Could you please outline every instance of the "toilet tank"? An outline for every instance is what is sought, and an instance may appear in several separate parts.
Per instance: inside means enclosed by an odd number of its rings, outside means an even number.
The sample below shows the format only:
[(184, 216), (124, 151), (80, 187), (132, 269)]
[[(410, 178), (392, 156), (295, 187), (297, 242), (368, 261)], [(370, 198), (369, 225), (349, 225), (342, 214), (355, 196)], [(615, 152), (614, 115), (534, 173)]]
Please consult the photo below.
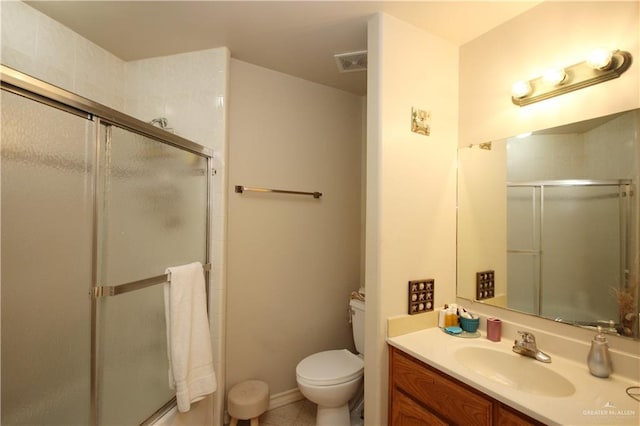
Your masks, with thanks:
[(364, 345), (365, 323), (365, 302), (357, 299), (350, 299), (350, 307), (352, 328), (355, 346), (358, 353), (364, 356)]

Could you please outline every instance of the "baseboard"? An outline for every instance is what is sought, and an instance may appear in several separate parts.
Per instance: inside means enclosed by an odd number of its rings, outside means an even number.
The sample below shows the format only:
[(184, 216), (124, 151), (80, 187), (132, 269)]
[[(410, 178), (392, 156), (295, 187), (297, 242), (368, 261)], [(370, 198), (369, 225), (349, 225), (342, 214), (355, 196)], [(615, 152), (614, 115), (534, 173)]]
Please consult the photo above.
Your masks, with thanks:
[(304, 399), (304, 397), (299, 390), (299, 389), (295, 388), (290, 390), (276, 394), (270, 396), (270, 401), (269, 405), (268, 410), (270, 410), (284, 406), (298, 401)]

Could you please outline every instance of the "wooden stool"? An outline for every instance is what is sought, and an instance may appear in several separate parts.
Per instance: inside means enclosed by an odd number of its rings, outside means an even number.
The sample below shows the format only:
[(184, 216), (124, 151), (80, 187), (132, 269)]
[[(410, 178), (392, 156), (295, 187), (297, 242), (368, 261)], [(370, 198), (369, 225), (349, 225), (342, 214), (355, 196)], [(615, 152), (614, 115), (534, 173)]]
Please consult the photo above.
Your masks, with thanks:
[(258, 417), (266, 411), (269, 405), (269, 389), (266, 382), (255, 380), (249, 380), (240, 383), (232, 387), (228, 394), (228, 411), (231, 418), (230, 426), (237, 426), (238, 419), (243, 420), (251, 419), (251, 426), (259, 426)]

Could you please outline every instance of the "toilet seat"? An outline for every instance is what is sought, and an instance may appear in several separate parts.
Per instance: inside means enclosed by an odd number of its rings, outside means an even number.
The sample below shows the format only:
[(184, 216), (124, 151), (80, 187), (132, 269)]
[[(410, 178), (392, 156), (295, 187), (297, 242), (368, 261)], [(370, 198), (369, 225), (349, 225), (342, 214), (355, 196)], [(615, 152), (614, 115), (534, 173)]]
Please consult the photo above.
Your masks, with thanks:
[(333, 350), (316, 353), (309, 356), (302, 360), (296, 367), (296, 375), (298, 380), (313, 386), (328, 386), (345, 383), (359, 378), (363, 375), (364, 363), (362, 359), (345, 349)]

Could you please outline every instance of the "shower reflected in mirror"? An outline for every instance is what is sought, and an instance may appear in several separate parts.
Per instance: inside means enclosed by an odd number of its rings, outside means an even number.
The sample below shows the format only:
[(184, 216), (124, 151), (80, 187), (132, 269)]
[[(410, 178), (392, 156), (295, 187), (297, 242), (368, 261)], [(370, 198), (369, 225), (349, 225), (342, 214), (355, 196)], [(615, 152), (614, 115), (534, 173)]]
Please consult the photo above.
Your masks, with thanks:
[(640, 109), (559, 127), (538, 131), (527, 137), (492, 141), (490, 151), (473, 146), (459, 149), (458, 210), (458, 271), (457, 292), (459, 297), (474, 300), (476, 293), (475, 275), (478, 271), (495, 270), (495, 296), (481, 302), (562, 322), (593, 328), (600, 326), (608, 333), (638, 338), (638, 211), (637, 183), (640, 173), (640, 152), (638, 141), (640, 130)]

